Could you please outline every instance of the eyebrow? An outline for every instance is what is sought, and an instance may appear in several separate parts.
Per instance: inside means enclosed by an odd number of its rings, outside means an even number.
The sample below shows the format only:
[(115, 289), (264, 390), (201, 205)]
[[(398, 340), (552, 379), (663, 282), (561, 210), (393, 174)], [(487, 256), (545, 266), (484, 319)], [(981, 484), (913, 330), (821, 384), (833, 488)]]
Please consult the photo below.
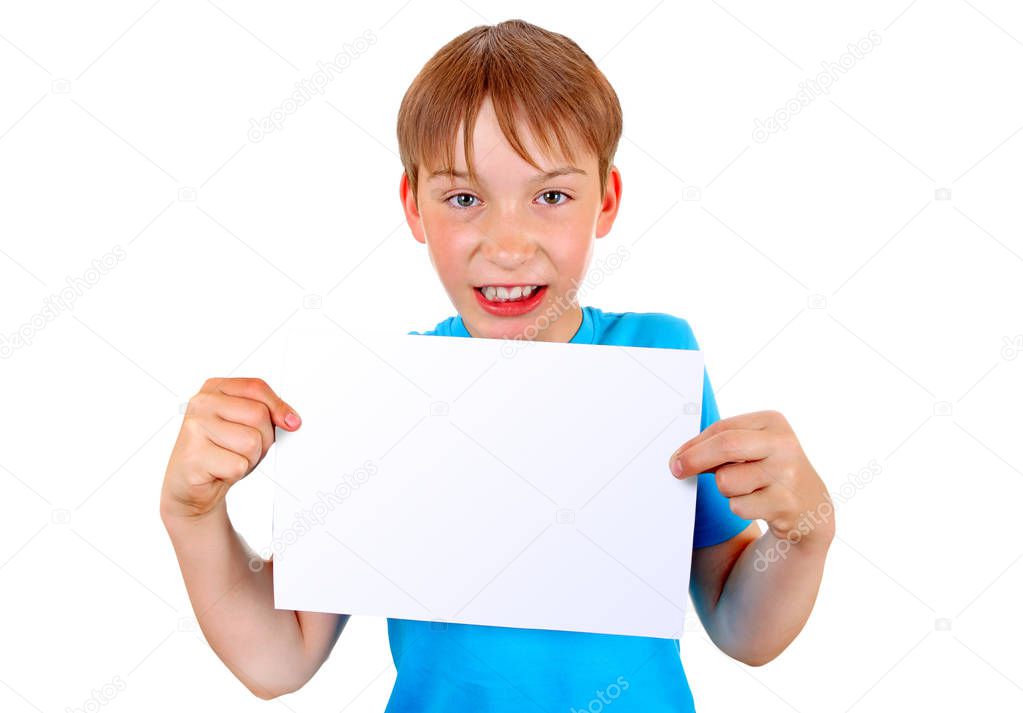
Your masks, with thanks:
[[(562, 166), (542, 174), (537, 174), (529, 181), (532, 183), (537, 183), (549, 180), (562, 175), (575, 174), (586, 175), (585, 171), (579, 168), (572, 166)], [(453, 178), (468, 178), (468, 173), (447, 168), (437, 170), (430, 174), (428, 181), (447, 176)]]

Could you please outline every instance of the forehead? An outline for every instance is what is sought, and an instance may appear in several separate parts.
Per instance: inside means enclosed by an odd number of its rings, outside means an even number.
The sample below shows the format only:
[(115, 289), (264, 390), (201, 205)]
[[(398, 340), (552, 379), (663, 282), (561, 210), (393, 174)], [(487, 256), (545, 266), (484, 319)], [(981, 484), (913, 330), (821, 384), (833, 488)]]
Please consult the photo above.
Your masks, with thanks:
[[(568, 146), (572, 156), (559, 143), (552, 129), (550, 136), (551, 147), (548, 151), (536, 139), (528, 122), (517, 116), (515, 123), (515, 132), (521, 148), (539, 167), (533, 165), (519, 154), (502, 128), (489, 98), (484, 100), (475, 119), (471, 140), (474, 168), (480, 175), (498, 170), (502, 173), (511, 172), (533, 175), (538, 172), (549, 172), (569, 168), (579, 169), (568, 173), (594, 173), (597, 157), (577, 135), (566, 127)], [(438, 183), (446, 176), (465, 177), (467, 165), (464, 144), (465, 121), (458, 125), (453, 142), (454, 166), (447, 166), (446, 146), (439, 146), (437, 155), (429, 162), (425, 174), (428, 179), (434, 177)]]

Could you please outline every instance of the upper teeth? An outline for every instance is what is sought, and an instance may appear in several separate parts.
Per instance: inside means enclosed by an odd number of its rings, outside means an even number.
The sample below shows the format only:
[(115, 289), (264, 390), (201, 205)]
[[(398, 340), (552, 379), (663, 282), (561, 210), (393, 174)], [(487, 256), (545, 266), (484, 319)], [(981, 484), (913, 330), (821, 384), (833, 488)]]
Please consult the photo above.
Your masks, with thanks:
[(486, 299), (493, 301), (500, 301), (513, 300), (523, 298), (527, 298), (535, 291), (540, 289), (540, 286), (516, 286), (509, 288), (501, 286), (484, 286), (481, 289)]

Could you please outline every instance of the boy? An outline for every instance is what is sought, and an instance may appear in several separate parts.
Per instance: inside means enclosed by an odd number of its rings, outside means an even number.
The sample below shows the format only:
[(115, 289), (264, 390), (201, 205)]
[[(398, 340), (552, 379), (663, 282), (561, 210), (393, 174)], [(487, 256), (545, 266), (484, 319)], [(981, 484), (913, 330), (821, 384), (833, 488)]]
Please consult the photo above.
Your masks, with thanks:
[[(413, 236), (427, 246), (433, 266), (458, 313), (424, 334), (693, 349), (699, 348), (687, 320), (660, 313), (609, 313), (576, 303), (575, 291), (589, 264), (593, 240), (609, 233), (622, 195), (622, 178), (612, 161), (621, 132), (621, 111), (614, 91), (589, 57), (570, 39), (516, 19), (495, 25), (476, 27), (455, 38), (428, 61), (405, 95), (397, 120), (403, 170), (398, 192)], [(835, 526), (830, 498), (783, 416), (770, 410), (721, 419), (705, 372), (701, 433), (665, 457), (665, 477), (698, 477), (690, 593), (705, 629), (720, 650), (749, 665), (762, 665), (777, 656), (801, 630), (813, 606)], [(264, 700), (301, 688), (326, 660), (349, 616), (273, 609), (271, 563), (258, 558), (235, 532), (225, 511), (224, 492), (258, 464), (274, 441), (274, 427), (296, 430), (301, 424), (294, 410), (260, 379), (209, 379), (190, 401), (164, 480), (160, 512), (176, 551), (193, 607), (207, 640), (231, 671)], [(680, 659), (679, 640), (388, 619), (389, 640), (397, 675), (387, 711), (443, 711), (600, 710), (613, 703), (615, 711), (693, 711), (693, 702)], [(765, 534), (754, 519), (767, 521)]]

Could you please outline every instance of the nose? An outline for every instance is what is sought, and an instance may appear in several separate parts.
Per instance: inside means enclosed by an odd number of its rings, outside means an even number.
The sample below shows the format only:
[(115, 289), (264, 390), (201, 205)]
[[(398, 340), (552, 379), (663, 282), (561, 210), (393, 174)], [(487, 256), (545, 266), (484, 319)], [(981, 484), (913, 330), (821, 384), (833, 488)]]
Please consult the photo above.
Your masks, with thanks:
[(533, 261), (537, 248), (537, 243), (529, 236), (529, 230), (524, 228), (518, 221), (512, 220), (505, 214), (484, 227), (481, 251), (486, 259), (503, 269), (514, 270), (520, 266)]

